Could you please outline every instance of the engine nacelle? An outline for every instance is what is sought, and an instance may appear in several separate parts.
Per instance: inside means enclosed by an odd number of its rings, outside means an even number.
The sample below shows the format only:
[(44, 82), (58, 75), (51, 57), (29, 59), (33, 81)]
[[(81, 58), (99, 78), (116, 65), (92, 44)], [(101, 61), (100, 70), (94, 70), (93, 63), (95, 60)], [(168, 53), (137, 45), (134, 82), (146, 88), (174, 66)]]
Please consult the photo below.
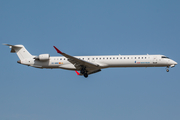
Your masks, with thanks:
[(43, 60), (41, 61), (45, 60), (49, 60), (50, 56), (49, 54), (41, 54), (38, 56), (33, 58), (37, 60)]

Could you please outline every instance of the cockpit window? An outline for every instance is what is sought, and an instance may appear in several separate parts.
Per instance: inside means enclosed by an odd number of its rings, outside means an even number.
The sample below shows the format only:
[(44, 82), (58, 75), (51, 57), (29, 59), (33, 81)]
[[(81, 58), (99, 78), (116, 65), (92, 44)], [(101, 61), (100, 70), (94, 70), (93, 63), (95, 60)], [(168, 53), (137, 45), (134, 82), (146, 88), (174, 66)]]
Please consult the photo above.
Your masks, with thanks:
[(163, 56), (161, 57), (164, 58), (170, 59), (168, 58), (170, 57)]

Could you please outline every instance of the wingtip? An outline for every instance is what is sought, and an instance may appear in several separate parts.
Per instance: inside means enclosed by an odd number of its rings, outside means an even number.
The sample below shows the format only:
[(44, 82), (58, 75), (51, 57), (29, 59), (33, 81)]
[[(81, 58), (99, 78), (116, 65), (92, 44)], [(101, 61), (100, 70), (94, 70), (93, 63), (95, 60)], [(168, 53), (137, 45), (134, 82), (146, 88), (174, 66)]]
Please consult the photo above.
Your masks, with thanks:
[(59, 49), (54, 46), (52, 46), (56, 49), (57, 53), (63, 54), (62, 53)]
[(81, 74), (77, 71), (74, 71), (78, 74), (76, 75), (80, 75)]

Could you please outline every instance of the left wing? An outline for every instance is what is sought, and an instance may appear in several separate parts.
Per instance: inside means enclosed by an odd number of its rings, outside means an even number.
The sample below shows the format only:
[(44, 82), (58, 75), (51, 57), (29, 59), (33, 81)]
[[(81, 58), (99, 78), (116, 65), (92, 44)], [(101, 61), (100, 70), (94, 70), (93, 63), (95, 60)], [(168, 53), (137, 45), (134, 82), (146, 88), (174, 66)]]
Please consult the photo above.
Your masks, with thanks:
[[(56, 49), (57, 53), (58, 53), (62, 55), (67, 58), (69, 62), (73, 64), (76, 68), (76, 69), (81, 71), (81, 70), (85, 68), (87, 72), (87, 74), (90, 74), (95, 73), (101, 71), (99, 67), (99, 65), (88, 62), (77, 58), (69, 55), (60, 51), (59, 49), (54, 46), (52, 46)], [(82, 74), (83, 73), (79, 74), (82, 75)]]

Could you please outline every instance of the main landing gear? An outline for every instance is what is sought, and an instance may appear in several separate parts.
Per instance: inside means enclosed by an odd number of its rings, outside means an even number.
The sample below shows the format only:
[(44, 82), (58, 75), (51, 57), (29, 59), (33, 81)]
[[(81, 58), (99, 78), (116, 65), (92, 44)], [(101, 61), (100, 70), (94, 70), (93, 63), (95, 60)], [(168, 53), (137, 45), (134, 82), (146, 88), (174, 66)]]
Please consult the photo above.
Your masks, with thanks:
[(84, 77), (87, 78), (88, 76), (87, 72), (86, 74), (85, 72)]
[(80, 70), (81, 74), (83, 74), (86, 79), (88, 76), (87, 71), (85, 67), (82, 67), (81, 72)]

